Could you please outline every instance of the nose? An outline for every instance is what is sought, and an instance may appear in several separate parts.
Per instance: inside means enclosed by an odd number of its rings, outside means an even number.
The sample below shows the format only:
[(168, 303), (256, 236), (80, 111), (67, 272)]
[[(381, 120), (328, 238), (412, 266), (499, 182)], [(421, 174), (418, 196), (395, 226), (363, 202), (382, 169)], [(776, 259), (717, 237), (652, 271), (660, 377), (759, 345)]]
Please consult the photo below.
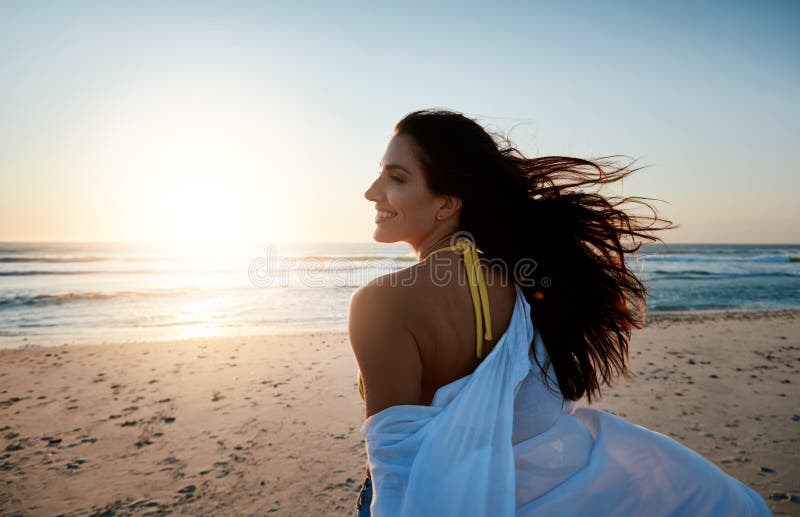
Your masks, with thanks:
[(376, 179), (364, 193), (364, 197), (369, 201), (377, 201), (378, 188), (377, 187), (379, 179)]

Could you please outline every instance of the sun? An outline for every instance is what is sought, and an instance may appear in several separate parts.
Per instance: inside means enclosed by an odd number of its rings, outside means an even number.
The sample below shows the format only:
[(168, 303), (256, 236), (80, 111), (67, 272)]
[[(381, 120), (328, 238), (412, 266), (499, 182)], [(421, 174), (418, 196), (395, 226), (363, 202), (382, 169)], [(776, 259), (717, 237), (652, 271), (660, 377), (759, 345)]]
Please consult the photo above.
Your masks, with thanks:
[(116, 235), (134, 235), (136, 240), (183, 243), (202, 243), (262, 241), (271, 237), (276, 227), (275, 216), (266, 209), (279, 205), (283, 200), (274, 195), (278, 172), (284, 169), (285, 156), (293, 156), (293, 149), (278, 148), (267, 116), (257, 109), (255, 100), (246, 99), (237, 90), (203, 89), (198, 83), (168, 90), (159, 89), (110, 101), (108, 110), (99, 112), (81, 131), (87, 138), (74, 169), (84, 171), (92, 178), (94, 198), (107, 200), (108, 213), (118, 217), (108, 221)]
[(236, 194), (228, 183), (219, 178), (196, 178), (184, 181), (172, 181), (173, 184), (161, 191), (158, 207), (163, 225), (158, 231), (160, 235), (174, 242), (198, 243), (203, 242), (216, 242), (228, 240), (239, 240), (243, 237), (238, 229), (244, 215), (236, 207)]

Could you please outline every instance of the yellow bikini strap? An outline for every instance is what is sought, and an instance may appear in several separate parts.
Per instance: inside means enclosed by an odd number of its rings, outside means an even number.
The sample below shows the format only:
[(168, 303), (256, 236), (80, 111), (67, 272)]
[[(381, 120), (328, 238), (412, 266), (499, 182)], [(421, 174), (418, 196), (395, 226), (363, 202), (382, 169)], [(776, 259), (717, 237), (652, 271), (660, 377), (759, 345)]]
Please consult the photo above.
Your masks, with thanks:
[[(477, 357), (482, 359), (483, 351), (483, 340), (492, 340), (491, 324), (488, 294), (482, 272), (477, 251), (472, 240), (466, 238), (457, 240), (456, 245), (439, 248), (429, 253), (423, 260), (440, 251), (461, 251), (464, 256), (468, 282), (472, 299), (477, 327), (476, 331), (477, 337)], [(485, 320), (485, 334), (483, 327)]]

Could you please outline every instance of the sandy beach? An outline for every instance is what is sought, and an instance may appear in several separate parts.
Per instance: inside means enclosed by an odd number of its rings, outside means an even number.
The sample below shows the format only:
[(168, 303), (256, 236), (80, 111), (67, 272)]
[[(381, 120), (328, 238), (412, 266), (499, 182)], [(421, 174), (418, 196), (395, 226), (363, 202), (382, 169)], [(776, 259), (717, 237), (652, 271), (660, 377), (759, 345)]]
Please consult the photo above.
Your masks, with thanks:
[[(36, 347), (33, 338), (22, 348), (0, 353), (0, 515), (159, 515), (169, 513), (200, 515), (348, 515), (352, 512), (363, 475), (365, 453), (359, 429), (364, 410), (356, 388), (356, 365), (345, 333), (234, 338), (200, 338), (181, 341), (89, 346)], [(800, 515), (800, 375), (800, 311), (660, 315), (651, 317), (648, 327), (635, 333), (631, 346), (631, 367), (637, 378), (604, 390), (603, 399), (592, 405), (679, 440), (762, 494), (776, 515)]]

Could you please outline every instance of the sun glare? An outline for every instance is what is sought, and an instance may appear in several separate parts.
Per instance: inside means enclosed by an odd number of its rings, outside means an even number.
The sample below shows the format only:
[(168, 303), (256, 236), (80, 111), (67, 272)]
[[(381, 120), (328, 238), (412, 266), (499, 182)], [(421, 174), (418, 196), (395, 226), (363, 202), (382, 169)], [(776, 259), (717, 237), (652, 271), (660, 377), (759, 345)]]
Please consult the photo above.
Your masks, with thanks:
[(162, 191), (159, 209), (162, 215), (163, 226), (159, 232), (173, 241), (182, 242), (224, 241), (226, 237), (237, 233), (237, 222), (240, 218), (235, 202), (234, 195), (222, 179), (216, 178), (199, 178), (194, 180), (181, 181)]
[(268, 187), (281, 167), (282, 154), (289, 155), (292, 150), (269, 144), (276, 139), (270, 138), (269, 117), (263, 116), (263, 108), (252, 99), (242, 99), (242, 93), (223, 89), (205, 91), (196, 87), (192, 88), (153, 91), (122, 99), (107, 100), (105, 107), (84, 129), (87, 142), (78, 163), (83, 169), (93, 171), (98, 184), (105, 185), (101, 195), (117, 202), (112, 208), (117, 213), (128, 214), (124, 224), (131, 233), (145, 236), (149, 240), (192, 243), (207, 242), (244, 241), (269, 238), (271, 222), (263, 215), (264, 207), (282, 201), (270, 198), (272, 191)]

